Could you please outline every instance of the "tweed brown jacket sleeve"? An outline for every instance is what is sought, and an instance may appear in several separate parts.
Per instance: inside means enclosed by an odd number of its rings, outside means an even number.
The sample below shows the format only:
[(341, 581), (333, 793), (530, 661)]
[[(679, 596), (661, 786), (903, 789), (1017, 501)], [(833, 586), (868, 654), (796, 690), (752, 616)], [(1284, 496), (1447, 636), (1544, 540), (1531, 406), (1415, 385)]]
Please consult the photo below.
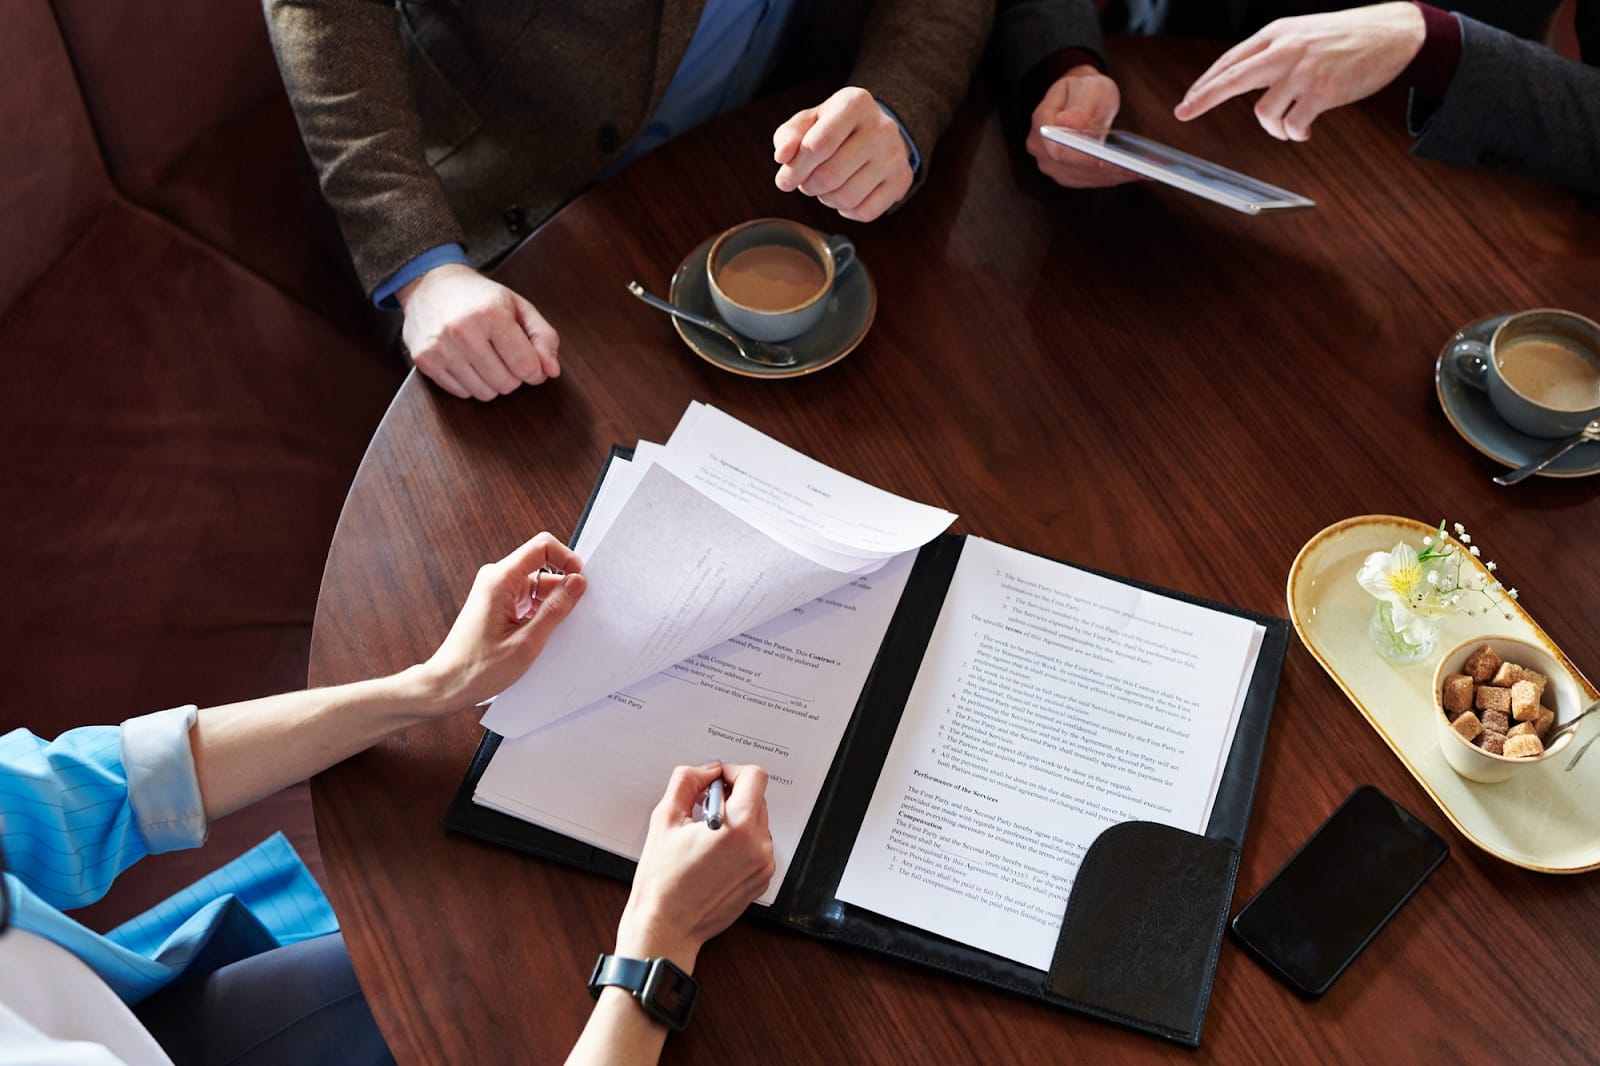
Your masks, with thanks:
[(268, 28), (286, 88), (326, 199), (334, 207), (360, 279), (369, 294), (414, 257), (434, 246), (465, 240), (464, 230), (452, 211), (436, 172), (428, 165), (396, 8), (383, 0), (264, 0)]
[(880, 0), (869, 5), (849, 83), (869, 90), (877, 101), (893, 110), (923, 157), (917, 184), (927, 175), (933, 150), (965, 95), (988, 39), (994, 15), (994, 0)]

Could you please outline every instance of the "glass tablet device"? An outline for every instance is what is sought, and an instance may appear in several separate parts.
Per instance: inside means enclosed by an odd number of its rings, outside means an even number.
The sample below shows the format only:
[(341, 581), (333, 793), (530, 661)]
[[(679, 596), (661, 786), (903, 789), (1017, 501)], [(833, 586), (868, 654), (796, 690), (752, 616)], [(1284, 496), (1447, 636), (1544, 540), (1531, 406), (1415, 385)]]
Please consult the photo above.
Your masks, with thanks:
[(1315, 207), (1313, 200), (1137, 135), (1119, 130), (1109, 130), (1103, 142), (1091, 136), (1053, 126), (1041, 126), (1040, 131), (1046, 138), (1145, 176), (1248, 214)]

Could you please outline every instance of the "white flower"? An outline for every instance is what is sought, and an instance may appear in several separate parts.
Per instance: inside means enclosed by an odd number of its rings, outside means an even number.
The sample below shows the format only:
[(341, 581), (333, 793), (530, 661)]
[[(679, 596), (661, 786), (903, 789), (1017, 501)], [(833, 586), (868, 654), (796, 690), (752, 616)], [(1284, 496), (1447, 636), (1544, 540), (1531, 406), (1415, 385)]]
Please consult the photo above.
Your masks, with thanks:
[(1358, 582), (1370, 594), (1389, 605), (1391, 622), (1397, 634), (1410, 643), (1421, 643), (1429, 637), (1433, 624), (1431, 619), (1445, 613), (1445, 608), (1426, 580), (1426, 572), (1416, 553), (1409, 545), (1401, 541), (1389, 552), (1374, 552), (1367, 556), (1358, 575)]
[(1454, 530), (1458, 536), (1465, 534), (1464, 526), (1459, 522), (1457, 522), (1452, 525)]
[(1431, 570), (1427, 572), (1426, 577), (1427, 582), (1431, 585), (1438, 585), (1439, 576), (1437, 572)]
[(1510, 599), (1515, 600), (1518, 598), (1518, 590), (1514, 587), (1507, 590), (1506, 594)]
[(1423, 543), (1425, 547), (1432, 546), (1434, 542), (1432, 535), (1423, 537)]
[(1494, 561), (1490, 560), (1485, 563), (1486, 569), (1491, 572), (1495, 571), (1497, 568)]
[(1470, 545), (1472, 542), (1472, 537), (1464, 532), (1461, 532), (1460, 539), (1462, 543)]
[(1358, 575), (1359, 584), (1373, 596), (1395, 606), (1404, 606), (1412, 597), (1424, 579), (1424, 571), (1415, 551), (1407, 544), (1399, 542), (1391, 552), (1373, 552), (1367, 556)]
[(1469, 552), (1474, 558), (1479, 557), (1480, 553), (1479, 549), (1475, 544), (1469, 548)]

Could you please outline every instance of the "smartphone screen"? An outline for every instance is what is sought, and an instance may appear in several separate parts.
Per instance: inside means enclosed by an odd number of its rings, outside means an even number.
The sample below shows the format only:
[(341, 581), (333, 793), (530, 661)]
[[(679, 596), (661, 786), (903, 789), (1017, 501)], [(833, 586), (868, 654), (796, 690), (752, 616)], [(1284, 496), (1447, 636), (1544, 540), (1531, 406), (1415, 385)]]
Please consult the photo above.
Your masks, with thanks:
[(1371, 785), (1357, 788), (1282, 868), (1235, 916), (1231, 927), (1238, 940), (1280, 978), (1305, 996), (1319, 997), (1448, 854), (1448, 844), (1414, 816)]

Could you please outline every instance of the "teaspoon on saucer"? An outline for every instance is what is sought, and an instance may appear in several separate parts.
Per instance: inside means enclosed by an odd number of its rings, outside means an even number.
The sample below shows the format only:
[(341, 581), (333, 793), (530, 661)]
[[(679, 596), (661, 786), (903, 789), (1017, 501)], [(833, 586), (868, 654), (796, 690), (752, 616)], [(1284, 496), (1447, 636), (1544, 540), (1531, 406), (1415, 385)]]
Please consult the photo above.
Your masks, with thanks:
[(792, 350), (784, 345), (758, 341), (741, 336), (723, 323), (679, 307), (646, 291), (635, 281), (630, 281), (627, 286), (629, 292), (651, 306), (717, 334), (729, 342), (743, 359), (754, 364), (771, 367), (788, 367), (796, 365), (798, 358)]
[(1496, 484), (1503, 485), (1515, 484), (1541, 470), (1581, 443), (1600, 440), (1600, 420), (1595, 420), (1586, 425), (1579, 433), (1563, 441), (1546, 453), (1525, 465), (1508, 473), (1495, 476), (1493, 480)]

